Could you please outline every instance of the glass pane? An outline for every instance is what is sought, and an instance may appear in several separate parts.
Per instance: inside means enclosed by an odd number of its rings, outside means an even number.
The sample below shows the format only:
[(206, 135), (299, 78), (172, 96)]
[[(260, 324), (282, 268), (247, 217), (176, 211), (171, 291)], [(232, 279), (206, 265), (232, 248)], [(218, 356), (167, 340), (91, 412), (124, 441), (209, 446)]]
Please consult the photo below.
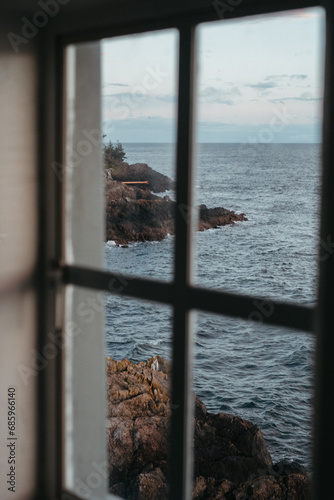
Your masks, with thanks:
[(167, 499), (168, 485), (167, 473), (169, 446), (170, 408), (170, 391), (172, 311), (169, 307), (108, 295), (106, 299), (106, 343), (107, 365), (107, 438), (109, 469), (109, 480), (110, 492), (127, 499), (140, 498), (146, 499), (151, 498)]
[(102, 86), (103, 146), (105, 173), (106, 212), (105, 253), (107, 269), (140, 276), (149, 276), (166, 280), (171, 279), (173, 259), (174, 207), (176, 115), (177, 107), (177, 50), (178, 36), (176, 30), (162, 31), (109, 39), (103, 41), (102, 59), (103, 63)]
[[(308, 303), (315, 301), (317, 276), (316, 260), (318, 249), (322, 106), (323, 90), (324, 12), (320, 9), (307, 9), (231, 22), (204, 24), (198, 29), (200, 68), (197, 99), (198, 108), (197, 129), (198, 153), (198, 202), (201, 206), (201, 227), (211, 228), (198, 234), (198, 269), (196, 280), (199, 285)], [(226, 211), (214, 209), (222, 206)]]
[[(210, 488), (210, 477), (215, 478), (211, 487), (217, 492), (225, 488), (225, 493), (249, 494), (249, 498), (257, 498), (255, 493), (261, 483), (267, 495), (260, 498), (275, 498), (268, 493), (275, 492), (278, 498), (306, 498), (308, 496), (294, 496), (292, 490), (284, 491), (284, 484), (292, 486), (294, 479), (296, 491), (306, 491), (309, 485), (306, 472), (311, 473), (312, 410), (314, 383), (313, 373), (314, 363), (314, 338), (309, 334), (211, 315), (199, 312), (197, 323), (194, 390), (206, 406), (208, 412), (205, 421), (196, 423), (195, 446), (195, 468), (197, 483), (203, 475), (202, 488)], [(299, 476), (292, 476), (296, 472)]]

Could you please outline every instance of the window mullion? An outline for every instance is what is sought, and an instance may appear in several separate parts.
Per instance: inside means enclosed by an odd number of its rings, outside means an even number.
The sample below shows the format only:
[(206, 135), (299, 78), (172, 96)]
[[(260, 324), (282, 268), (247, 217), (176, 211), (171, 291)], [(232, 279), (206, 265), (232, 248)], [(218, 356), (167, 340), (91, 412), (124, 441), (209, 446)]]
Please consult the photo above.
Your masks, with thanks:
[[(93, 488), (87, 483), (87, 479), (97, 472), (96, 466), (105, 468), (107, 464), (105, 420), (106, 413), (104, 315), (97, 311), (88, 323), (82, 313), (90, 298), (90, 292), (85, 289), (69, 285), (65, 289), (65, 309), (62, 340), (64, 346), (63, 361), (63, 487), (80, 497), (92, 494), (95, 500), (105, 500), (107, 488), (107, 477), (101, 474), (98, 482)], [(101, 100), (100, 93), (101, 85), (100, 42), (67, 47), (65, 53), (66, 80), (64, 87), (65, 126), (64, 141), (65, 218), (64, 233), (65, 261), (102, 269), (103, 261), (102, 245), (104, 228), (102, 165), (101, 148), (99, 140), (89, 151), (82, 149), (87, 143), (87, 133), (98, 133), (101, 125)], [(78, 151), (81, 155), (79, 169), (74, 154)]]
[(180, 30), (179, 69), (179, 96), (177, 146), (177, 176), (175, 226), (176, 239), (175, 244), (175, 287), (174, 310), (173, 365), (173, 374), (172, 393), (173, 397), (170, 469), (170, 498), (174, 500), (186, 500), (191, 498), (192, 486), (192, 445), (193, 441), (192, 422), (192, 412), (193, 408), (191, 380), (191, 333), (189, 313), (187, 306), (187, 287), (191, 278), (192, 252), (191, 237), (193, 224), (192, 197), (193, 171), (192, 167), (193, 129), (193, 91), (195, 54), (194, 39), (194, 27), (190, 25), (183, 25)]
[(321, 238), (321, 245), (319, 269), (319, 292), (317, 325), (316, 380), (314, 454), (314, 485), (313, 498), (325, 498), (328, 494), (332, 469), (332, 460), (327, 459), (332, 455), (334, 443), (331, 416), (334, 400), (333, 390), (334, 370), (333, 358), (334, 346), (333, 326), (334, 322), (334, 310), (333, 306), (334, 296), (334, 255), (332, 245), (334, 230), (334, 171), (333, 167), (334, 147), (333, 139), (334, 129), (333, 117), (334, 111), (334, 95), (333, 91), (334, 79), (333, 48), (334, 39), (333, 32), (334, 10), (331, 3), (327, 8), (326, 54), (324, 108), (323, 137), (323, 168), (322, 191)]
[[(255, 296), (238, 294), (219, 290), (214, 290), (197, 287), (187, 284), (183, 290), (183, 296), (187, 298), (188, 309), (194, 309), (267, 324), (292, 328), (308, 332), (314, 332), (314, 322), (315, 308), (297, 303), (279, 301), (266, 297)], [(80, 287), (103, 291), (119, 295), (174, 305), (176, 295), (179, 291), (179, 284), (158, 281), (146, 278), (136, 278), (127, 275), (77, 266), (63, 266), (63, 279), (65, 284), (72, 284)]]

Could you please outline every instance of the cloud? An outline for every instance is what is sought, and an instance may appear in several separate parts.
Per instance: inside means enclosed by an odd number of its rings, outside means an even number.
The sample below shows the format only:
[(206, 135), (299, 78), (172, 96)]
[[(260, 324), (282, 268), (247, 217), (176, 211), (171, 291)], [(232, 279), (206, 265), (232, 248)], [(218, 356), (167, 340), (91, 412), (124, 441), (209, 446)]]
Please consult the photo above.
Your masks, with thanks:
[(104, 120), (103, 125), (103, 130), (108, 136), (108, 140), (114, 141), (118, 140), (122, 143), (130, 143), (134, 142), (143, 143), (153, 143), (160, 142), (175, 143), (176, 139), (176, 120), (158, 116), (152, 117), (148, 116), (144, 117), (133, 118), (130, 117), (126, 120)]
[(164, 102), (173, 103), (177, 102), (177, 97), (174, 95), (167, 95), (160, 94), (162, 95), (157, 95), (153, 96), (156, 100)]
[(281, 74), (279, 75), (269, 75), (264, 79), (267, 81), (273, 81), (273, 80), (275, 81), (283, 79), (289, 77), (289, 75), (285, 74)]
[(275, 82), (259, 82), (255, 84), (245, 84), (246, 87), (248, 87), (261, 91), (269, 90), (269, 89), (277, 87), (277, 83)]
[(265, 81), (274, 81), (276, 82), (280, 80), (306, 80), (308, 77), (308, 75), (304, 74), (280, 74), (278, 75), (268, 75), (265, 79)]
[(304, 80), (308, 78), (308, 75), (302, 74), (294, 74), (290, 76), (291, 79), (295, 79)]
[(176, 96), (167, 94), (152, 94), (144, 92), (114, 92), (116, 93), (103, 94), (103, 98), (110, 98), (110, 100), (115, 100), (122, 103), (130, 105), (132, 104), (135, 106), (140, 103), (145, 101), (146, 102), (160, 101), (164, 102), (175, 103), (176, 101)]
[(103, 83), (103, 88), (109, 87), (112, 86), (129, 87), (129, 85), (128, 84), (118, 83)]
[(305, 92), (301, 94), (302, 95), (291, 97), (283, 97), (269, 100), (271, 101), (269, 102), (276, 103), (283, 103), (286, 101), (296, 101), (311, 102), (322, 101), (322, 97), (313, 97), (312, 93), (308, 92)]
[[(267, 122), (261, 125), (247, 124), (239, 124), (239, 125), (227, 123), (207, 122), (201, 122), (198, 124), (197, 137), (198, 142), (203, 143), (215, 142), (220, 143), (245, 143), (247, 147), (251, 147), (251, 143), (257, 144), (261, 143), (261, 135), (258, 133), (263, 129), (269, 128)], [(311, 123), (309, 124), (289, 124), (280, 132), (273, 135), (273, 143), (317, 143), (321, 142), (321, 123)]]
[(228, 91), (230, 95), (239, 96), (243, 95), (242, 94), (239, 88), (235, 86), (231, 88)]
[(235, 105), (235, 102), (231, 99), (227, 96), (234, 95), (240, 95), (240, 92), (237, 87), (228, 90), (224, 90), (214, 87), (207, 87), (199, 92), (199, 98), (203, 101), (231, 106)]
[(306, 101), (306, 102), (317, 101), (322, 101), (322, 98), (314, 98), (298, 97), (296, 98), (291, 98), (291, 100)]
[[(140, 142), (165, 142), (174, 143), (176, 139), (176, 121), (160, 117), (141, 117), (137, 118), (130, 118), (125, 121), (116, 121), (106, 120), (103, 124), (103, 130), (108, 136), (108, 140), (114, 142), (118, 140), (123, 143)], [(205, 121), (198, 123), (197, 132), (197, 141), (203, 143), (207, 142), (228, 143), (242, 143), (261, 142), (259, 134), (262, 128), (268, 128), (268, 122), (261, 125), (251, 124), (237, 124)], [(321, 121), (317, 123), (301, 124), (288, 124), (281, 132), (274, 134), (273, 141), (278, 143), (321, 142)]]
[(102, 115), (105, 120), (111, 119), (115, 122), (120, 121), (124, 121), (145, 115), (157, 116), (158, 114), (167, 117), (175, 116), (177, 97), (175, 94), (155, 94), (145, 93), (144, 88), (142, 92), (123, 92), (106, 94), (102, 96)]

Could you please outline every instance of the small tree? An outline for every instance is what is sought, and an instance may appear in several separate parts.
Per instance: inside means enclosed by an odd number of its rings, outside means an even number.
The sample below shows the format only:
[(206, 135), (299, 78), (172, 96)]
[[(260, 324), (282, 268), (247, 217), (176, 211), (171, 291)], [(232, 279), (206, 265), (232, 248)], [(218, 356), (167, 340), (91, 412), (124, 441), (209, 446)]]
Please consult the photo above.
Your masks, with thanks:
[(118, 140), (115, 146), (110, 140), (108, 143), (103, 146), (104, 159), (105, 169), (114, 168), (120, 166), (126, 158), (126, 154), (121, 143)]

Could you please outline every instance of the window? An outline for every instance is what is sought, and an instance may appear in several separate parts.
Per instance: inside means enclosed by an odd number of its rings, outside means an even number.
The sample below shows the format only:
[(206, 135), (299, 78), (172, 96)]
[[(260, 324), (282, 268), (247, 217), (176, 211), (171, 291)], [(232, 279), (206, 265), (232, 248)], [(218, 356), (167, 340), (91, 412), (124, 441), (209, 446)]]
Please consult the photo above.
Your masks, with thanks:
[[(171, 459), (171, 492), (173, 498), (180, 494), (181, 484), (172, 483), (184, 466), (183, 476), (189, 489), (192, 464), (191, 452), (192, 432), (189, 417), (192, 410), (190, 401), (192, 332), (190, 321), (192, 311), (197, 310), (251, 320), (258, 321), (259, 311), (254, 305), (260, 303), (264, 309), (270, 307), (270, 313), (261, 315), (261, 319), (270, 325), (287, 326), (306, 331), (312, 331), (312, 308), (296, 303), (285, 302), (270, 295), (263, 300), (256, 296), (237, 295), (226, 291), (210, 290), (194, 284), (191, 270), (193, 246), (192, 229), (196, 219), (195, 211), (190, 210), (187, 218), (183, 209), (176, 212), (175, 262), (173, 282), (148, 281), (144, 278), (105, 272), (101, 270), (101, 260), (95, 263), (91, 258), (96, 259), (100, 252), (101, 230), (101, 207), (98, 208), (100, 176), (97, 172), (92, 150), (100, 155), (100, 142), (98, 138), (99, 120), (97, 96), (99, 92), (98, 68), (92, 69), (98, 58), (98, 43), (71, 44), (66, 50), (68, 62), (67, 69), (67, 105), (66, 138), (72, 143), (66, 145), (67, 157), (65, 164), (67, 169), (72, 163), (72, 167), (65, 177), (68, 212), (65, 218), (66, 240), (74, 250), (65, 252), (65, 270), (67, 282), (71, 285), (72, 311), (67, 315), (80, 323), (80, 332), (87, 331), (87, 337), (84, 341), (82, 333), (73, 339), (66, 371), (73, 381), (69, 393), (72, 398), (79, 390), (75, 381), (76, 376), (85, 387), (93, 376), (87, 368), (88, 361), (83, 362), (78, 353), (92, 343), (96, 349), (97, 343), (92, 338), (92, 331), (97, 332), (98, 326), (91, 320), (88, 325), (85, 317), (79, 313), (82, 304), (88, 303), (90, 293), (86, 288), (115, 293), (122, 296), (160, 302), (170, 307), (174, 318), (173, 358), (174, 364), (174, 389), (172, 431), (171, 436), (174, 455)], [(179, 99), (179, 118), (177, 153), (179, 169), (177, 175), (177, 207), (193, 207), (193, 176), (191, 100), (194, 79), (191, 75), (195, 47), (192, 41), (195, 31), (195, 25), (186, 35), (180, 30), (179, 76), (180, 80)], [(67, 458), (77, 468), (72, 470), (73, 477), (66, 482), (69, 490), (80, 494), (77, 478), (89, 476), (92, 459), (83, 466), (83, 458), (89, 456), (86, 450), (93, 448), (93, 442), (85, 441), (86, 431), (85, 426), (75, 426), (76, 421), (86, 422), (82, 415), (88, 414), (87, 402), (81, 396), (72, 411), (77, 412), (77, 417), (73, 414), (69, 423), (65, 441), (73, 455)], [(97, 403), (91, 401), (91, 416), (87, 416), (87, 420), (92, 420)], [(183, 77), (187, 83), (188, 91), (182, 100)], [(75, 156), (73, 152), (79, 153), (80, 165), (77, 169)], [(187, 54), (181, 43), (185, 43), (188, 51), (186, 60), (181, 60)], [(187, 177), (184, 167), (185, 163), (189, 165)], [(184, 386), (180, 385), (179, 380), (185, 380)], [(185, 435), (189, 445), (184, 445)], [(69, 295), (65, 304), (70, 304)], [(136, 44), (142, 39), (138, 35)], [(183, 103), (188, 106), (182, 111)], [(67, 473), (72, 469), (65, 467)], [(94, 135), (96, 143), (93, 149)], [(135, 292), (130, 291), (135, 286)], [(120, 51), (121, 39), (118, 46)]]
[[(34, 274), (30, 260), (20, 274), (13, 298), (11, 289), (4, 287), (3, 295), (13, 305), (26, 306), (24, 317), (34, 316), (29, 325), (16, 327), (19, 333), (26, 331), (27, 344), (18, 348), (25, 365), (30, 362), (25, 351), (34, 344), (41, 353), (47, 345), (58, 346), (57, 356), (49, 354), (45, 368), (38, 370), (29, 390), (30, 402), (22, 426), (29, 434), (34, 455), (30, 470), (36, 477), (22, 493), (22, 498), (38, 498), (37, 492), (46, 499), (90, 497), (103, 500), (106, 491), (103, 408), (105, 404), (103, 360), (104, 354), (102, 323), (97, 315), (91, 324), (64, 324), (64, 308), (68, 315), (88, 299), (90, 289), (166, 304), (173, 309), (173, 401), (170, 499), (187, 499), (191, 497), (192, 442), (191, 415), (191, 355), (192, 335), (190, 319), (192, 309), (249, 320), (257, 297), (204, 289), (192, 283), (192, 232), (195, 222), (191, 209), (187, 219), (178, 209), (176, 216), (174, 279), (171, 283), (132, 277), (125, 288), (117, 286), (125, 277), (102, 270), (103, 211), (101, 177), (92, 174), (86, 155), (82, 153), (82, 162), (87, 164), (87, 178), (79, 184), (70, 173), (71, 190), (66, 189), (56, 176), (74, 160), (66, 157), (66, 145), (89, 149), (100, 123), (99, 41), (103, 37), (168, 28), (179, 29), (179, 94), (177, 144), (177, 181), (176, 200), (179, 207), (193, 207), (193, 117), (195, 57), (195, 28), (198, 23), (223, 18), (252, 15), (294, 7), (282, 0), (271, 4), (244, 0), (236, 2), (197, 2), (189, 8), (185, 3), (163, 5), (159, 13), (131, 3), (128, 10), (118, 10), (118, 6), (87, 2), (86, 7), (68, 4), (45, 29), (47, 45), (37, 28), (35, 44), (28, 45), (14, 63), (21, 71), (28, 66), (29, 85), (34, 89), (23, 112), (25, 119), (31, 119), (30, 103), (39, 111), (39, 122), (31, 136), (23, 129), (22, 135), (33, 150), (29, 153), (34, 177), (29, 191), (33, 199), (35, 187), (39, 192), (38, 247), (36, 238), (32, 247)], [(333, 298), (333, 220), (332, 193), (334, 183), (331, 165), (332, 151), (332, 78), (331, 57), (333, 12), (327, 2), (327, 48), (323, 137), (323, 173), (319, 300), (317, 309), (273, 300), (274, 314), (264, 318), (265, 324), (291, 327), (306, 331), (316, 328), (317, 342), (315, 447), (314, 454), (314, 498), (325, 498), (330, 490), (332, 438), (331, 425), (332, 384), (334, 379), (332, 358)], [(65, 194), (71, 192), (72, 210), (67, 219), (71, 223), (64, 226), (61, 216)], [(9, 32), (22, 27), (21, 11), (5, 18)], [(68, 110), (61, 121), (61, 99), (64, 76), (68, 83), (65, 106)], [(25, 393), (25, 385), (12, 368), (9, 373), (17, 382), (19, 395)], [(26, 200), (22, 214), (30, 206), (33, 220), (37, 217), (34, 201)], [(91, 490), (75, 491), (74, 483), (77, 478)], [(33, 19), (41, 24), (43, 16), (39, 19), (32, 4), (30, 12)], [(8, 314), (7, 328), (13, 328), (16, 319)], [(38, 436), (34, 437), (33, 424), (37, 412)], [(45, 64), (37, 74), (38, 53)], [(10, 89), (1, 83), (1, 94), (10, 95)], [(25, 446), (22, 452), (23, 464), (29, 464)], [(62, 341), (68, 340), (66, 348), (58, 340), (60, 326)], [(31, 295), (26, 291), (26, 275), (33, 280), (27, 284)], [(97, 164), (100, 160), (97, 147), (94, 151)], [(42, 93), (37, 95), (37, 75)], [(36, 319), (38, 339), (33, 338)], [(93, 340), (89, 334), (93, 326), (96, 336)], [(67, 137), (61, 141), (64, 125)], [(14, 150), (5, 143), (4, 151)], [(2, 366), (10, 367), (7, 358)], [(14, 382), (6, 378), (9, 388)], [(61, 300), (64, 287), (66, 300)], [(39, 170), (35, 157), (39, 154)], [(87, 198), (87, 182), (91, 191)], [(298, 8), (311, 4), (305, 1)], [(61, 446), (59, 439), (65, 429)], [(52, 166), (47, 173), (45, 165)], [(42, 45), (45, 51), (37, 52)], [(11, 260), (7, 252), (6, 262)], [(11, 165), (13, 160), (6, 156)]]

